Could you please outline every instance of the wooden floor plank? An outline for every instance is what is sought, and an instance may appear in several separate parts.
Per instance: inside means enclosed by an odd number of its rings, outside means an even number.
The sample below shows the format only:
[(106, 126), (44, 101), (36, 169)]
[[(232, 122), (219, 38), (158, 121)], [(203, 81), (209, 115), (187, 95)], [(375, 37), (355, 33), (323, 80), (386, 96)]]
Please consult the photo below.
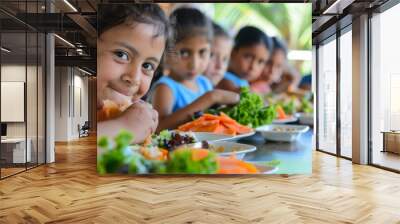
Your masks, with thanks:
[(348, 161), (318, 152), (313, 153), (313, 175), (242, 177), (204, 177), (196, 176), (176, 177), (170, 176), (144, 177), (122, 176), (99, 177), (96, 172), (96, 140), (92, 137), (65, 144), (57, 144), (56, 153), (56, 163), (42, 166), (0, 181), (0, 223), (386, 223), (400, 223), (400, 175), (368, 166), (355, 165)]

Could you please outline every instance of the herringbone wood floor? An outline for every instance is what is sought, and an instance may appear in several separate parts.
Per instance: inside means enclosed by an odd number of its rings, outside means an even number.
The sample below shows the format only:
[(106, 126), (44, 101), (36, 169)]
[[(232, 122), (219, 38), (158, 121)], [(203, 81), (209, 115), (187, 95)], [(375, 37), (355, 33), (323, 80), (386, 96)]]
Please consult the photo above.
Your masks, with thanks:
[(354, 165), (348, 161), (318, 152), (314, 152), (313, 174), (309, 176), (301, 175), (290, 176), (240, 177), (129, 177), (125, 176), (99, 177), (96, 173), (96, 151), (94, 138), (87, 138), (81, 141), (58, 145), (56, 151), (57, 163), (40, 167), (7, 179), (0, 181), (0, 223), (173, 223), (308, 223), (400, 223), (400, 175), (371, 167)]

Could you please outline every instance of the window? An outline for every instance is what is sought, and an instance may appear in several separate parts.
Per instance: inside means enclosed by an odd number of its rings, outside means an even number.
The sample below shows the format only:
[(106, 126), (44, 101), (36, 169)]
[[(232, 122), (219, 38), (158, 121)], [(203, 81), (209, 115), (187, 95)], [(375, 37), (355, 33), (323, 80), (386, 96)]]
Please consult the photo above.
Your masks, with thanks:
[[(0, 178), (4, 178), (37, 166), (41, 164), (45, 163), (45, 60), (46, 56), (45, 47), (45, 34), (31, 27), (0, 11), (0, 17), (11, 22), (1, 24), (0, 35), (0, 43), (1, 49), (0, 66), (1, 72), (0, 78), (1, 86), (0, 110), (3, 117), (1, 118), (2, 134), (2, 138), (0, 146)], [(18, 2), (22, 16), (24, 12), (31, 13), (36, 13), (40, 12), (43, 1), (36, 1), (32, 2)], [(9, 108), (18, 108), (13, 110)]]
[[(398, 21), (400, 21), (400, 5), (397, 5), (380, 14), (374, 15), (371, 19), (371, 23), (372, 35), (371, 39), (372, 43), (371, 56), (371, 97), (370, 101), (371, 105), (371, 109), (370, 113), (371, 119), (372, 161), (373, 164), (382, 166), (393, 169), (400, 170), (400, 135), (394, 135), (385, 140), (383, 132), (387, 132), (393, 130), (400, 130), (400, 102), (399, 98), (400, 92), (400, 64), (398, 58), (398, 52), (400, 52), (400, 46), (398, 42), (400, 38), (400, 34), (395, 27), (398, 27)], [(384, 141), (392, 146), (390, 149), (384, 146)]]
[(319, 46), (318, 51), (318, 113), (318, 149), (328, 152), (332, 153), (336, 153), (336, 131), (337, 133), (336, 124), (336, 73), (336, 40), (334, 36), (331, 41)]
[(351, 29), (340, 36), (340, 145), (341, 143), (340, 152), (341, 156), (352, 158), (352, 34)]

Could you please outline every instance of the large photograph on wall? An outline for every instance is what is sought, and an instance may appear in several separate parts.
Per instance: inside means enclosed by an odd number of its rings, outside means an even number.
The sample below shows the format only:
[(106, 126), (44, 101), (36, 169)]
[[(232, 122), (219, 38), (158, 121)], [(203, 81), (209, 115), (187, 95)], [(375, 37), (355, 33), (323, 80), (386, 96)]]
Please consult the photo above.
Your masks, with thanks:
[(313, 101), (311, 74), (311, 3), (169, 3), (133, 4), (100, 4), (98, 14), (97, 65), (97, 109), (98, 129), (97, 169), (99, 174), (255, 174), (311, 174), (312, 166)]

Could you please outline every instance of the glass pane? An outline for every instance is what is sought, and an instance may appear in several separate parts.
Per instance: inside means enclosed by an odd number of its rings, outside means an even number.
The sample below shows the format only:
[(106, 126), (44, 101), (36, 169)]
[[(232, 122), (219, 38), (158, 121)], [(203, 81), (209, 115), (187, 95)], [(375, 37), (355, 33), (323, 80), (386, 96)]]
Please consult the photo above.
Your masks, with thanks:
[(318, 88), (319, 93), (318, 96), (318, 114), (319, 117), (318, 122), (319, 127), (318, 132), (318, 145), (320, 150), (326, 151), (332, 153), (336, 153), (336, 40), (332, 40), (326, 44), (319, 47)]
[(340, 36), (340, 66), (341, 70), (340, 85), (340, 108), (341, 130), (341, 155), (351, 158), (352, 156), (352, 32), (350, 31)]
[(38, 57), (39, 61), (38, 66), (38, 75), (37, 79), (38, 83), (38, 163), (41, 164), (45, 163), (45, 107), (45, 56), (46, 58), (45, 49), (45, 34), (39, 34)]
[(372, 18), (372, 78), (371, 82), (372, 86), (372, 139), (373, 163), (393, 169), (400, 170), (400, 132), (384, 134), (381, 132), (400, 131), (400, 101), (398, 97), (400, 94), (400, 64), (398, 60), (398, 54), (400, 47), (398, 40), (400, 37), (400, 33), (392, 27), (397, 27), (397, 24), (400, 19), (400, 5), (397, 5), (392, 8), (380, 14), (376, 15)]
[(37, 50), (38, 42), (38, 37), (36, 32), (27, 33), (28, 43), (28, 51), (27, 75), (27, 83), (26, 81), (27, 89), (27, 109), (27, 141), (29, 145), (31, 153), (30, 154), (31, 158), (27, 168), (37, 166), (38, 151), (37, 134), (38, 130), (37, 117), (38, 113), (37, 112), (38, 107), (37, 106), (38, 102), (37, 89), (37, 77), (38, 69), (37, 65), (38, 61), (38, 48)]
[[(4, 50), (1, 51), (2, 56), (1, 67), (1, 118), (3, 129), (1, 144), (2, 170), (2, 177), (7, 176), (25, 170), (26, 161), (30, 162), (31, 156), (31, 152), (29, 147), (26, 143), (25, 103), (26, 75), (26, 32), (14, 32), (12, 33), (1, 33), (1, 44)], [(26, 146), (28, 146), (28, 150), (26, 150)]]

